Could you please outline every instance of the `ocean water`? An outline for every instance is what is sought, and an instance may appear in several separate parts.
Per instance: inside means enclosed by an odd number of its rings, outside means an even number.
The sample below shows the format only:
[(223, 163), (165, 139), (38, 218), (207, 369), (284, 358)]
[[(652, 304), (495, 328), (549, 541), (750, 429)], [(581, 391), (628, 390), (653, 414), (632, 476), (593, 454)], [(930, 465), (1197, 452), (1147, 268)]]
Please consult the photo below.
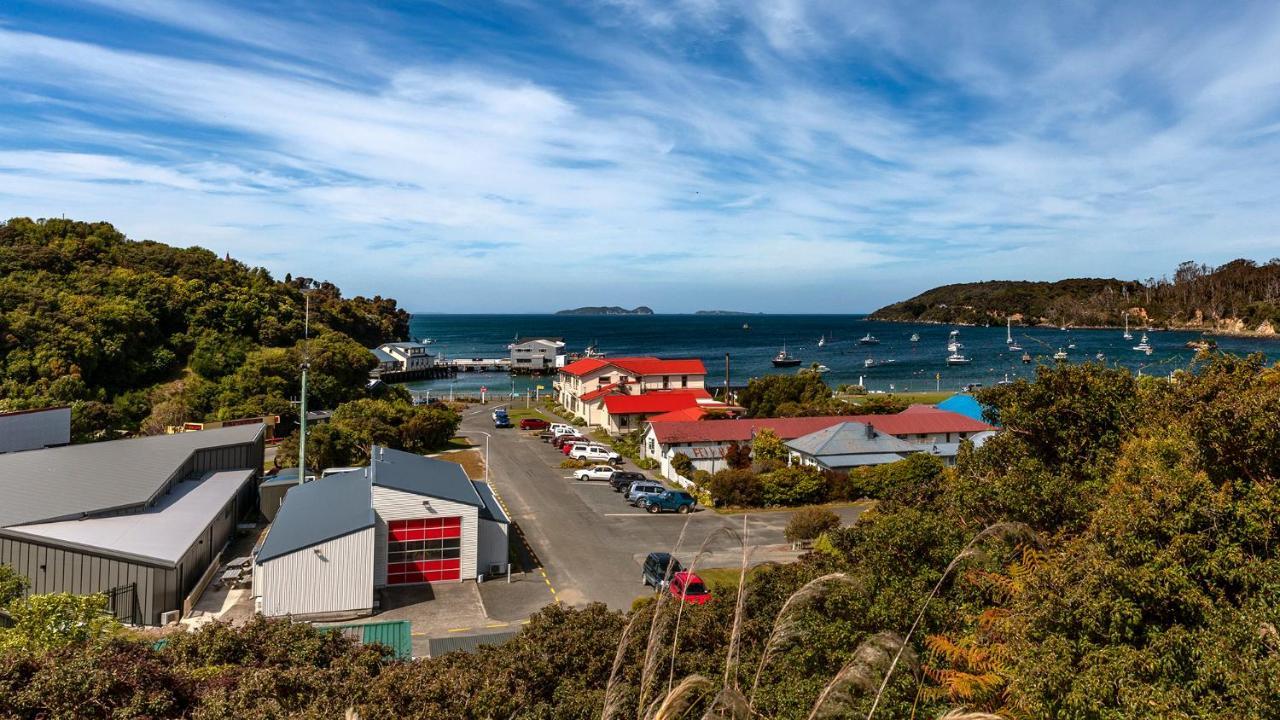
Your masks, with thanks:
[[(957, 390), (970, 383), (994, 384), (998, 380), (1032, 376), (1036, 363), (1048, 363), (1059, 348), (1067, 351), (1071, 362), (1095, 361), (1095, 354), (1103, 352), (1106, 362), (1161, 376), (1187, 365), (1195, 354), (1183, 345), (1201, 335), (1187, 331), (1149, 331), (1152, 356), (1131, 349), (1141, 339), (1142, 329), (1132, 328), (1134, 339), (1125, 341), (1120, 329), (1064, 331), (1056, 328), (1013, 328), (1014, 339), (1035, 358), (1031, 365), (1021, 363), (1021, 353), (1006, 351), (1006, 327), (958, 327), (963, 353), (973, 361), (967, 366), (948, 366), (946, 344), (951, 325), (871, 322), (862, 315), (771, 315), (725, 316), (666, 315), (638, 316), (468, 315), (414, 314), (409, 326), (413, 339), (433, 338), (435, 351), (449, 358), (508, 357), (507, 344), (517, 337), (554, 336), (565, 338), (569, 352), (580, 352), (592, 343), (610, 356), (699, 357), (707, 364), (709, 386), (723, 384), (725, 353), (730, 355), (730, 380), (736, 385), (769, 373), (794, 373), (800, 368), (774, 369), (769, 361), (785, 343), (789, 352), (803, 360), (802, 368), (816, 362), (830, 368), (824, 379), (832, 386), (862, 382), (870, 390), (896, 391)], [(550, 386), (550, 378), (512, 377), (505, 373), (459, 373), (456, 379), (407, 383), (411, 390), (447, 394), (452, 384), (455, 393), (475, 394), (483, 385), (492, 393), (522, 393), (537, 384)], [(1216, 337), (1220, 349), (1237, 353), (1262, 352), (1273, 360), (1280, 356), (1280, 340)], [(861, 345), (857, 341), (869, 332), (882, 342), (878, 345)], [(875, 359), (877, 366), (864, 368), (866, 358)], [(921, 336), (917, 344), (908, 340), (914, 332)], [(816, 343), (824, 335), (828, 341), (820, 349)]]

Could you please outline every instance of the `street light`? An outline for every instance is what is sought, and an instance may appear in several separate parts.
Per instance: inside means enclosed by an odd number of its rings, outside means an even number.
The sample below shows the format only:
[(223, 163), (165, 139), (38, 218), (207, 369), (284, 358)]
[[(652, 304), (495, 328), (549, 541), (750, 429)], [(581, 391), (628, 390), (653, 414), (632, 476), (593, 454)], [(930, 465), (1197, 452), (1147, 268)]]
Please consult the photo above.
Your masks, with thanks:
[(482, 431), (474, 431), (485, 436), (484, 464), (485, 474), (484, 479), (486, 484), (490, 484), (489, 459), (489, 440), (491, 436), (489, 433)]

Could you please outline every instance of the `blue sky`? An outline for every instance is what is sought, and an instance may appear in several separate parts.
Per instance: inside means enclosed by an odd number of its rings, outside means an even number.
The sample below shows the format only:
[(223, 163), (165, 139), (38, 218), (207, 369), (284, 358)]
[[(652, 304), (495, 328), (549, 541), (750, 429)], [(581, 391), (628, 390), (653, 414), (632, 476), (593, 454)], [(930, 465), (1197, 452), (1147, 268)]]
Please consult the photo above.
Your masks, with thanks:
[(550, 2), (247, 3), (162, 0), (6, 1), (0, 17), (0, 215), (110, 220), (132, 237), (208, 247), (273, 270), (330, 279), (349, 292), (392, 296), (417, 311), (547, 311), (584, 304), (647, 304), (664, 313), (716, 308), (784, 312), (863, 312), (938, 284), (995, 278), (1146, 277), (1170, 272), (1180, 260), (1268, 259), (1280, 253), (1280, 6), (1272, 2), (1006, 2), (941, 3), (676, 0), (554, 4)]

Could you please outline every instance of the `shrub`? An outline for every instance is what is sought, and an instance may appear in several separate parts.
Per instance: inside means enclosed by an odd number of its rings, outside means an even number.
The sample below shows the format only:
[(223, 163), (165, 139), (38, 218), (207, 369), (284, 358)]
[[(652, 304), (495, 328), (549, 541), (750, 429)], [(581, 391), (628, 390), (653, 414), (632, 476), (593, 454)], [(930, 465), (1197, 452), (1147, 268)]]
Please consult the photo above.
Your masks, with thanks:
[(730, 469), (717, 472), (710, 479), (707, 489), (716, 506), (756, 507), (760, 505), (763, 499), (762, 485), (758, 476), (748, 470)]
[(819, 502), (826, 496), (826, 486), (822, 473), (818, 468), (810, 466), (793, 466), (780, 468), (764, 475), (759, 476), (762, 484), (763, 503), (768, 506), (791, 506)]
[(695, 468), (691, 459), (686, 455), (682, 453), (676, 453), (672, 459), (670, 464), (673, 471), (679, 475), (687, 478), (691, 476)]
[(730, 469), (748, 469), (751, 465), (751, 448), (741, 443), (735, 442), (729, 445), (723, 452), (723, 456)]
[(712, 473), (705, 470), (699, 469), (693, 471), (692, 475), (689, 478), (698, 488), (705, 487), (712, 477)]
[(840, 517), (827, 508), (813, 507), (799, 509), (793, 514), (784, 531), (785, 538), (791, 543), (813, 540), (817, 538), (827, 531), (840, 526)]
[(659, 463), (652, 458), (639, 458), (634, 461), (638, 468), (646, 470), (653, 470), (659, 468)]
[(589, 467), (591, 465), (586, 461), (573, 458), (567, 458), (561, 462), (559, 467), (566, 469), (581, 469)]
[(773, 430), (765, 428), (758, 431), (752, 440), (751, 449), (753, 458), (758, 462), (770, 460), (785, 461), (789, 454), (788, 448)]

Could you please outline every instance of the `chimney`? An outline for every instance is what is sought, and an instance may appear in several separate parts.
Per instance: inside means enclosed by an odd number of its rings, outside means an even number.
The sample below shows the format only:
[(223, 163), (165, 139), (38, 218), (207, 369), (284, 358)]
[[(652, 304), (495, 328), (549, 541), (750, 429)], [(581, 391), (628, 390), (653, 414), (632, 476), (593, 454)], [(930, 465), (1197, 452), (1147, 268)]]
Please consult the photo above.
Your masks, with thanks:
[(876, 432), (872, 424), (869, 422), (865, 424), (865, 430), (867, 439), (874, 439), (876, 436)]

